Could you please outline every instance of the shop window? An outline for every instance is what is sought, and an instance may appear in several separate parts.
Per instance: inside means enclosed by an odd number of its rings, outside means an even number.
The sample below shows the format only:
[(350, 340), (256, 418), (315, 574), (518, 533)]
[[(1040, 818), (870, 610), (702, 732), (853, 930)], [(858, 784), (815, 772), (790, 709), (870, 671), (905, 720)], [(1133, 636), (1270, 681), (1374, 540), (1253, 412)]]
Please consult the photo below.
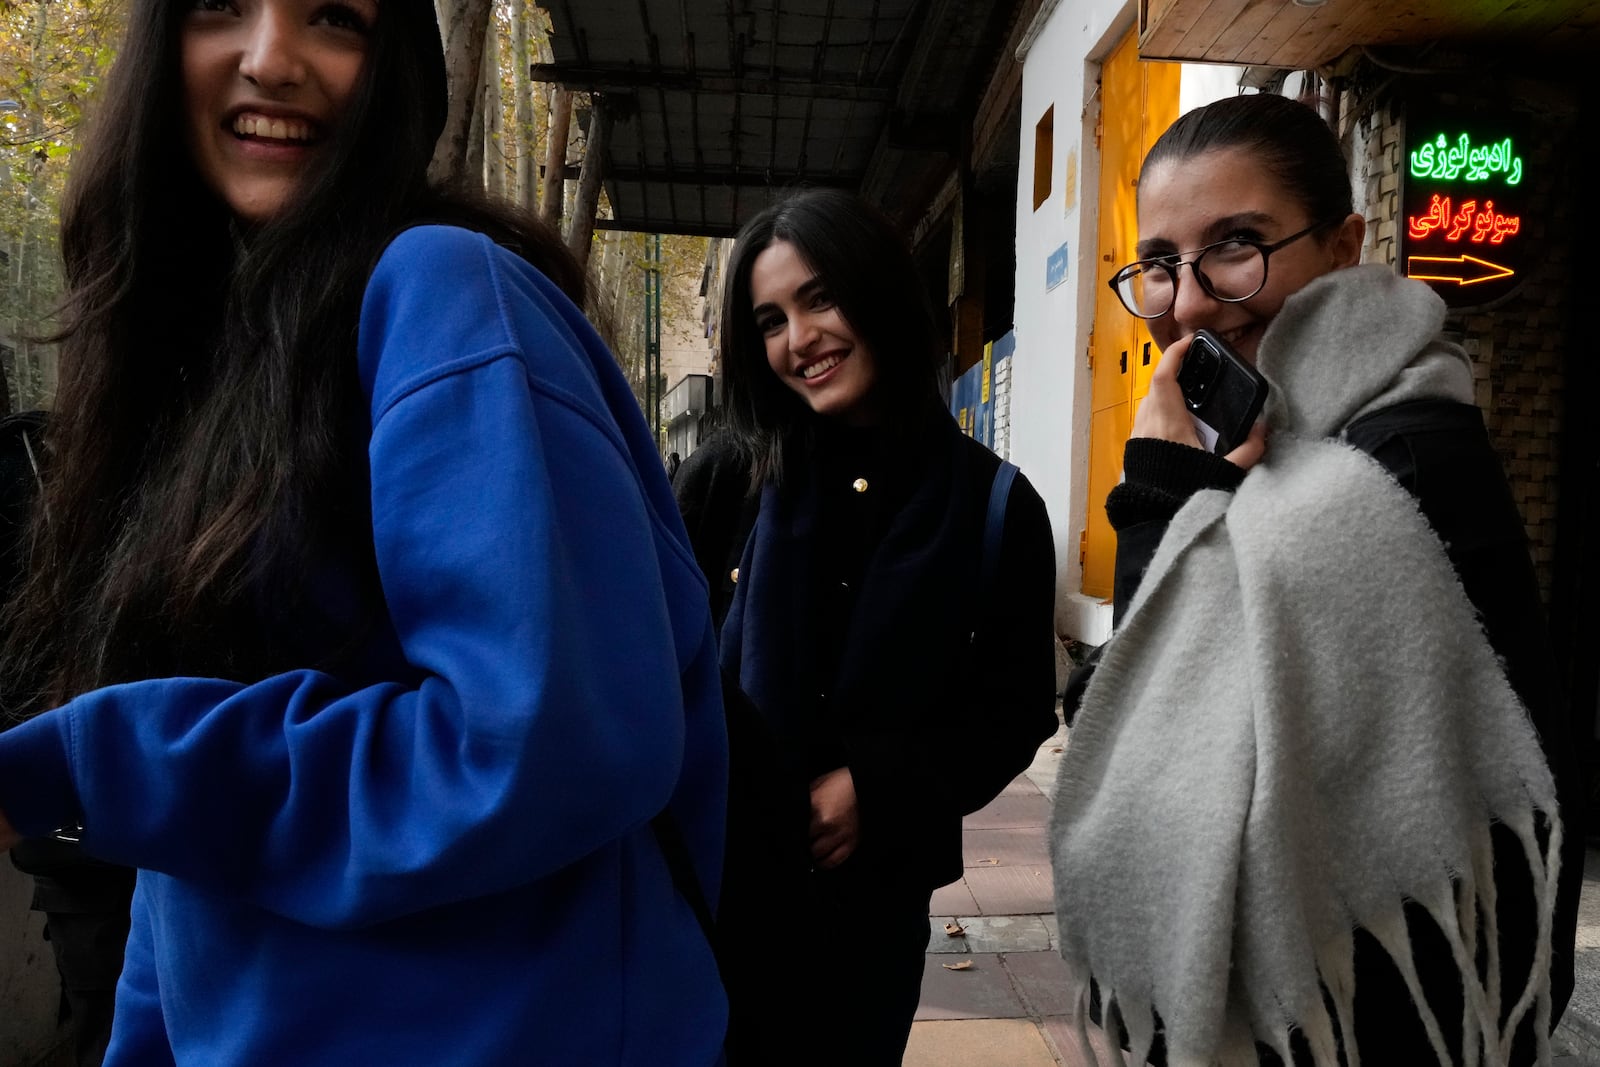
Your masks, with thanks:
[(1053, 144), (1053, 104), (1043, 115), (1036, 127), (1035, 134), (1033, 207), (1036, 211), (1049, 198), (1052, 184)]

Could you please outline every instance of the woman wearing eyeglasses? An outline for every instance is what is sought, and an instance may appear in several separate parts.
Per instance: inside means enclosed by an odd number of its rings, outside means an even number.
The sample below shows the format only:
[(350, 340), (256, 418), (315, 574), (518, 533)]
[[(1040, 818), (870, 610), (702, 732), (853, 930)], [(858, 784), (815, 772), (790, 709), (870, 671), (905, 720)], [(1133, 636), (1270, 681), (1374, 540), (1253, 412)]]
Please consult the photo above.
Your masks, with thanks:
[[(1058, 788), (1052, 843), (1064, 952), (1081, 1010), (1144, 1062), (1384, 1064), (1548, 1062), (1548, 1036), (1571, 991), (1576, 907), (1583, 851), (1578, 773), (1521, 521), (1474, 401), (1470, 362), (1440, 336), (1445, 306), (1430, 290), (1379, 265), (1358, 266), (1365, 233), (1338, 140), (1312, 109), (1284, 98), (1260, 94), (1221, 101), (1182, 116), (1154, 145), (1139, 176), (1139, 258), (1111, 280), (1128, 311), (1146, 320), (1163, 354), (1125, 450), (1125, 479), (1105, 501), (1118, 537), (1114, 638), (1068, 691), (1078, 710)], [(1233, 347), (1271, 383), (1264, 418), (1224, 457), (1205, 452), (1177, 380), (1193, 335), (1204, 327)]]

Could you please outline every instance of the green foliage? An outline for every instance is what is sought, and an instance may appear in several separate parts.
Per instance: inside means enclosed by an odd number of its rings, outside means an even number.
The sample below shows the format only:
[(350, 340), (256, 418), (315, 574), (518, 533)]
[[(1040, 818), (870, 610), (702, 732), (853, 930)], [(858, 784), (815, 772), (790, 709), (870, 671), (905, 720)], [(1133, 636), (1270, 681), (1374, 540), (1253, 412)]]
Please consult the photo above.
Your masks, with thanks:
[(85, 114), (113, 57), (123, 14), (121, 0), (17, 0), (0, 4), (0, 102), (0, 193), (0, 341), (13, 404), (28, 407), (48, 403), (55, 384), (53, 351), (33, 339), (51, 331), (51, 314), (60, 297), (60, 269), (57, 236), (60, 204), (69, 164)]
[[(529, 64), (545, 61), (549, 54), (550, 16), (532, 0), (494, 0), (490, 14), (487, 70), (498, 75), (497, 93), (485, 86), (483, 104), (491, 106), (498, 99), (499, 121), (483, 122), (485, 183), (492, 195), (504, 195), (530, 209), (536, 207), (539, 169), (543, 162), (547, 135), (550, 87), (546, 85), (532, 85), (529, 80)], [(525, 38), (522, 43), (523, 55), (518, 55), (517, 36), (519, 22)], [(522, 100), (522, 116), (518, 112), (518, 98)]]
[[(652, 234), (601, 230), (594, 234), (588, 314), (612, 349), (648, 419), (650, 415), (647, 385), (651, 367), (647, 363), (646, 279), (652, 267)], [(699, 282), (705, 266), (709, 244), (707, 238), (678, 235), (662, 235), (659, 267), (662, 273), (660, 328), (663, 339), (688, 323), (698, 333), (701, 321)], [(663, 380), (656, 383), (655, 397), (657, 401), (672, 382)]]

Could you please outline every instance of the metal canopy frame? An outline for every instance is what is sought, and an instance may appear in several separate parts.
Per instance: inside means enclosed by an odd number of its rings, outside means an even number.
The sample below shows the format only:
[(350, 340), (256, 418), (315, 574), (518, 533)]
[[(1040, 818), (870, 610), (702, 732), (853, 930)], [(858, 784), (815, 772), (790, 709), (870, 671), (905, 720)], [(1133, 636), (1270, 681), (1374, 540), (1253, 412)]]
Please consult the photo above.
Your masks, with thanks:
[(803, 185), (858, 189), (895, 215), (923, 207), (958, 160), (978, 92), (1001, 57), (1002, 36), (1026, 0), (976, 3), (969, 0), (552, 0), (552, 62), (533, 66), (533, 78), (597, 94), (616, 119), (603, 167), (613, 217), (601, 227), (726, 236), (788, 187)]

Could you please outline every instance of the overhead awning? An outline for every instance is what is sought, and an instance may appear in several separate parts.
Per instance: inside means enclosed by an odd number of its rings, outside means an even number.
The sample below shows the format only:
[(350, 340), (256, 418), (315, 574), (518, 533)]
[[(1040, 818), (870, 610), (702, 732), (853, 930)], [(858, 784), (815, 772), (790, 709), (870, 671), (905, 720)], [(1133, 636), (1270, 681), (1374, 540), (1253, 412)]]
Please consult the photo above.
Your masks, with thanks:
[(605, 184), (614, 219), (600, 225), (650, 232), (728, 235), (779, 192), (797, 184), (857, 189), (892, 211), (929, 199), (936, 171), (941, 180), (962, 143), (973, 99), (998, 57), (1001, 39), (1020, 2), (972, 3), (944, 0), (546, 0), (553, 22), (553, 63), (534, 66), (533, 78), (599, 94), (615, 120), (605, 152)]
[(1407, 0), (1402, 4), (1371, 0), (1332, 0), (1310, 5), (1287, 0), (1142, 0), (1140, 7), (1140, 54), (1143, 59), (1201, 61), (1295, 69), (1316, 69), (1359, 46), (1418, 46), (1434, 43), (1504, 49), (1507, 54), (1592, 57), (1600, 43), (1600, 5), (1588, 0)]

